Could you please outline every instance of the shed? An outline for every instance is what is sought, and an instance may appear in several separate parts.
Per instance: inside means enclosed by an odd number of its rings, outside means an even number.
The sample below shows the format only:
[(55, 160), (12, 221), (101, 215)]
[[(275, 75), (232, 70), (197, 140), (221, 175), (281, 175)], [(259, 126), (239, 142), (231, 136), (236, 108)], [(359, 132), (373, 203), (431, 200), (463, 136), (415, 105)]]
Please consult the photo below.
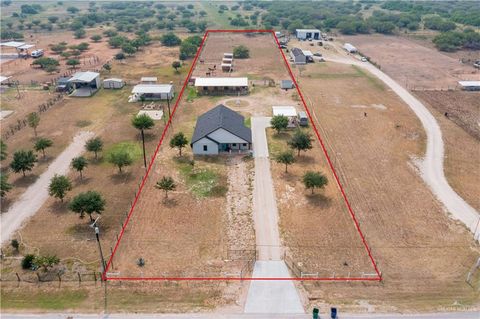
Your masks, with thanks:
[(343, 47), (346, 51), (350, 53), (354, 53), (358, 52), (357, 48), (353, 46), (353, 45), (349, 43), (345, 43)]
[(192, 139), (191, 145), (194, 155), (215, 155), (224, 152), (248, 152), (252, 146), (252, 134), (250, 128), (246, 127), (244, 123), (244, 117), (221, 104), (198, 117)]
[(288, 118), (289, 122), (288, 127), (294, 127), (296, 126), (297, 116), (297, 112), (294, 106), (272, 106), (273, 116), (284, 116)]
[(284, 90), (292, 89), (294, 88), (294, 84), (292, 80), (281, 80), (281, 84), (280, 85), (281, 89), (286, 89)]
[(78, 72), (73, 75), (67, 82), (73, 85), (74, 90), (71, 95), (79, 97), (87, 97), (93, 95), (100, 87), (100, 74), (96, 72), (87, 71), (85, 72)]
[(140, 79), (141, 84), (156, 84), (158, 79), (156, 78), (158, 77), (141, 77), (141, 81)]
[(10, 85), (10, 80), (8, 80), (12, 77), (10, 76), (0, 76), (0, 85)]
[(312, 52), (308, 50), (302, 50), (302, 53), (305, 55), (307, 63), (308, 62), (312, 62), (314, 61), (313, 58), (314, 56)]
[(118, 89), (122, 88), (125, 84), (125, 83), (122, 79), (116, 78), (109, 78), (103, 80), (103, 88), (106, 89)]
[(174, 90), (173, 85), (169, 84), (139, 84), (134, 86), (132, 90), (132, 96), (130, 96), (129, 102), (135, 102), (141, 100), (171, 100), (174, 96)]
[(296, 37), (301, 40), (307, 40), (311, 39), (315, 40), (319, 40), (321, 39), (321, 35), (320, 30), (316, 29), (296, 29)]
[(461, 86), (462, 90), (469, 91), (480, 91), (480, 81), (458, 81), (459, 85)]
[(222, 63), (221, 65), (222, 71), (229, 72), (231, 72), (233, 69), (233, 65), (229, 63)]
[(233, 59), (234, 55), (233, 57), (233, 53), (224, 53), (223, 57), (226, 58)]
[(204, 94), (248, 94), (248, 77), (206, 77), (204, 78), (196, 78), (194, 84), (198, 92)]
[(290, 51), (290, 55), (292, 59), (295, 64), (306, 64), (306, 57), (301, 49), (297, 48), (292, 48)]

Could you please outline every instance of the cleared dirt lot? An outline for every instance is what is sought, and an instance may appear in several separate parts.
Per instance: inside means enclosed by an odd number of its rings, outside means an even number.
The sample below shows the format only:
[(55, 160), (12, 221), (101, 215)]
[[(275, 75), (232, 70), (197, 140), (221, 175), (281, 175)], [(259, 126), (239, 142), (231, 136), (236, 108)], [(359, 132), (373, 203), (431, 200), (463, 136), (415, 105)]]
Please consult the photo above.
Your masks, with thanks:
[(478, 70), (469, 65), (463, 64), (458, 60), (442, 53), (434, 49), (423, 46), (417, 43), (404, 38), (393, 36), (371, 35), (359, 35), (355, 36), (345, 36), (340, 39), (349, 42), (358, 48), (361, 53), (371, 58), (371, 60), (381, 66), (381, 69), (388, 74), (403, 86), (409, 88), (420, 88), (443, 89), (456, 87), (459, 80), (480, 80), (480, 74)]
[(377, 309), (405, 309), (412, 307), (419, 309), (439, 309), (458, 300), (462, 304), (476, 304), (479, 293), (465, 283), (465, 276), (479, 254), (478, 244), (474, 243), (470, 233), (462, 226), (448, 218), (410, 163), (410, 159), (423, 154), (425, 137), (421, 125), (409, 108), (400, 101), (397, 96), (365, 74), (358, 76), (346, 76), (358, 74), (358, 70), (350, 66), (328, 63), (308, 66), (300, 80), (300, 85), (307, 98), (335, 166), (340, 173), (343, 185), (385, 279), (380, 285), (333, 285), (327, 290), (325, 284), (305, 284), (311, 299), (333, 300), (340, 298), (354, 309), (366, 309), (364, 300)]

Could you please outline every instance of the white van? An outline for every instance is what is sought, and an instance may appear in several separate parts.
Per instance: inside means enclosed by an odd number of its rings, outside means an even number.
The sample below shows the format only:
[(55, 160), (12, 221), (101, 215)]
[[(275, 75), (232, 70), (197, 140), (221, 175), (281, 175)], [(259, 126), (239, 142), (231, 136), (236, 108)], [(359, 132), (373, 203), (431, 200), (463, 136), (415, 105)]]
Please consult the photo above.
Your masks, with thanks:
[(30, 54), (32, 58), (38, 58), (44, 55), (44, 51), (41, 49), (37, 49), (39, 50), (35, 50), (30, 53), (32, 54)]

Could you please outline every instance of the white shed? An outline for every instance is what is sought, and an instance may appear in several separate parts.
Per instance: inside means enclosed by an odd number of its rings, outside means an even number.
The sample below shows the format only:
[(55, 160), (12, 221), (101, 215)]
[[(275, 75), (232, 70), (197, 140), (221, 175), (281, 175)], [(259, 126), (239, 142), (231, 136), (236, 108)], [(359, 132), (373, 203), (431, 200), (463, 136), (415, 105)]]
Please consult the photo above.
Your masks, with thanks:
[(343, 47), (346, 51), (350, 53), (354, 53), (358, 52), (357, 48), (353, 46), (353, 45), (349, 43), (345, 43)]
[(296, 126), (297, 116), (297, 112), (295, 107), (291, 106), (272, 106), (273, 116), (283, 116), (288, 117), (289, 121), (288, 127), (294, 127)]
[(459, 84), (463, 90), (470, 91), (480, 91), (480, 81), (458, 81)]
[(141, 83), (144, 84), (156, 84), (158, 80), (157, 77), (142, 77), (141, 79)]
[(118, 89), (122, 88), (125, 84), (125, 83), (122, 79), (116, 78), (109, 78), (103, 80), (103, 85), (104, 89)]
[(131, 102), (135, 102), (139, 100), (171, 100), (174, 96), (174, 92), (173, 85), (168, 84), (137, 84), (132, 90), (132, 95), (129, 100)]
[(296, 29), (296, 37), (301, 40), (310, 40), (308, 39), (320, 40), (321, 38), (320, 30), (316, 29)]

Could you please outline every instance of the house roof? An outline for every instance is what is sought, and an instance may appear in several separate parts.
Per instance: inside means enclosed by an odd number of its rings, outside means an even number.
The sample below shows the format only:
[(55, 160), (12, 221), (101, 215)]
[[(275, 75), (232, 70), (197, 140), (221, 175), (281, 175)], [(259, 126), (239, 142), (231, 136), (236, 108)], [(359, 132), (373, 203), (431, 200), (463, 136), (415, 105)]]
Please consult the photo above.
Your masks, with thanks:
[(295, 57), (300, 56), (304, 56), (304, 54), (302, 50), (298, 48), (292, 48), (291, 51), (292, 53)]
[(350, 51), (352, 50), (356, 50), (356, 47), (349, 43), (345, 43), (344, 46), (345, 49)]
[(78, 72), (73, 75), (68, 81), (71, 82), (90, 82), (99, 77), (99, 73), (95, 72), (87, 71), (85, 72)]
[(244, 117), (223, 105), (221, 104), (198, 117), (191, 143), (192, 144), (205, 137), (217, 130), (222, 128), (234, 135), (235, 135), (250, 143), (252, 140), (251, 130), (244, 125)]
[(480, 87), (480, 81), (458, 81), (459, 84), (463, 87)]
[(26, 44), (23, 42), (14, 41), (10, 41), (8, 42), (0, 43), (0, 46), (4, 46), (9, 47), (17, 48)]
[(211, 77), (207, 77), (203, 78), (196, 78), (195, 81), (195, 86), (220, 86), (229, 87), (248, 86), (248, 78), (246, 77), (217, 77), (219, 78)]
[(282, 115), (288, 117), (293, 117), (297, 116), (297, 112), (294, 106), (272, 106), (273, 115), (275, 116)]
[(108, 81), (115, 82), (122, 82), (123, 84), (123, 80), (119, 78), (108, 78), (103, 80), (105, 81), (103, 82), (110, 82)]
[(313, 57), (313, 53), (311, 51), (307, 50), (302, 50), (303, 54), (308, 57), (308, 56)]
[(8, 77), (2, 76), (0, 76), (0, 83), (1, 83), (11, 78), (11, 76), (6, 76)]
[(321, 32), (317, 29), (296, 29), (296, 32), (313, 32), (311, 33), (317, 32)]
[(138, 84), (133, 87), (132, 92), (132, 93), (147, 94), (153, 94), (170, 93), (172, 89), (172, 85), (168, 84)]
[(281, 87), (282, 89), (289, 88), (293, 88), (294, 86), (293, 81), (291, 80), (282, 80), (281, 83)]

